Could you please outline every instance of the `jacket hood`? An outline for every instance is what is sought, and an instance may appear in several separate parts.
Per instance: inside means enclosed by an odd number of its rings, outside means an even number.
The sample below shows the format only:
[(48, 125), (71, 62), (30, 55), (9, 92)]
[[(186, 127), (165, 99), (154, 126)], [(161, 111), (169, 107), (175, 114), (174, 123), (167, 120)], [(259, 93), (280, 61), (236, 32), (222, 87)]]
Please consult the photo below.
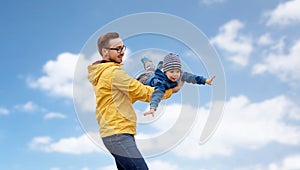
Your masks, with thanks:
[(104, 71), (108, 68), (114, 66), (121, 66), (121, 64), (116, 63), (112, 62), (108, 62), (101, 60), (103, 61), (97, 61), (93, 63), (94, 64), (88, 66), (88, 79), (92, 85), (93, 84), (94, 86), (98, 83), (99, 79)]
[(159, 69), (156, 69), (155, 71), (155, 75), (160, 79), (172, 82), (173, 81), (170, 81), (166, 75)]
[[(176, 87), (178, 84), (178, 82), (174, 82), (168, 79), (168, 77), (164, 74), (166, 73), (163, 73), (160, 69), (156, 69), (155, 71), (155, 75), (156, 76), (152, 77), (152, 80), (150, 79), (148, 80), (151, 82), (154, 79), (157, 79), (164, 80), (166, 84), (164, 85), (167, 86), (167, 89)], [(155, 86), (154, 83), (153, 86)], [(151, 84), (153, 83), (149, 83)]]

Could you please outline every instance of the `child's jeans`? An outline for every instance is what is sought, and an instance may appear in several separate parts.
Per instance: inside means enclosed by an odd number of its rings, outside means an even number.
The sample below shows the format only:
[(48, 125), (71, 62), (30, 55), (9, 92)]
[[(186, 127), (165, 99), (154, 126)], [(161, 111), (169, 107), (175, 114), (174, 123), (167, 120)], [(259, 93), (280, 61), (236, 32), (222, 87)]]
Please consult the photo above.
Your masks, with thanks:
[(143, 63), (144, 65), (144, 67), (145, 71), (137, 77), (137, 80), (144, 84), (145, 86), (147, 81), (151, 76), (153, 76), (155, 71), (155, 67), (152, 61), (150, 60), (148, 60)]

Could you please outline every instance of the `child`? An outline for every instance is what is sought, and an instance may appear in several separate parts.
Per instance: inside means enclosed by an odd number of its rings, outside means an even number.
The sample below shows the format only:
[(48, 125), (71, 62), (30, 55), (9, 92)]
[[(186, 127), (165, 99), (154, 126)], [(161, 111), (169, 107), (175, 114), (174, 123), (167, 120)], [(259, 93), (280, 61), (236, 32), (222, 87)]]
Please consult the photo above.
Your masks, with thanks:
[(137, 80), (146, 85), (150, 86), (155, 87), (155, 89), (152, 95), (150, 105), (150, 110), (144, 113), (145, 116), (151, 114), (153, 116), (161, 100), (164, 95), (165, 91), (172, 88), (174, 93), (175, 92), (179, 91), (184, 82), (196, 84), (207, 84), (211, 85), (213, 80), (216, 76), (210, 77), (212, 78), (207, 79), (201, 76), (196, 75), (186, 72), (182, 72), (181, 67), (181, 62), (179, 56), (170, 52), (169, 54), (164, 57), (163, 61), (160, 61), (158, 65), (156, 71), (153, 62), (145, 57), (141, 59), (142, 63), (144, 64), (145, 72), (138, 76)]

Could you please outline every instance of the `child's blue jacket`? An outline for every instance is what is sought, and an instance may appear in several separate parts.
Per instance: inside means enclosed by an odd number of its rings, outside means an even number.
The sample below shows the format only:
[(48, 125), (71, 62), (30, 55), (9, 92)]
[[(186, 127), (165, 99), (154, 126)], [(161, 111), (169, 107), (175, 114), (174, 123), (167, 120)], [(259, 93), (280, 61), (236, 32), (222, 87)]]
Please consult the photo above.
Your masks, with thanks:
[[(178, 82), (174, 82), (168, 79), (167, 77), (160, 69), (156, 69), (153, 76), (148, 79), (146, 83), (146, 84), (155, 88), (151, 98), (150, 107), (156, 109), (162, 98), (163, 97), (166, 90), (176, 87), (178, 84)], [(182, 74), (181, 81), (184, 81), (188, 83), (199, 84), (205, 84), (206, 78), (186, 72), (183, 72)]]

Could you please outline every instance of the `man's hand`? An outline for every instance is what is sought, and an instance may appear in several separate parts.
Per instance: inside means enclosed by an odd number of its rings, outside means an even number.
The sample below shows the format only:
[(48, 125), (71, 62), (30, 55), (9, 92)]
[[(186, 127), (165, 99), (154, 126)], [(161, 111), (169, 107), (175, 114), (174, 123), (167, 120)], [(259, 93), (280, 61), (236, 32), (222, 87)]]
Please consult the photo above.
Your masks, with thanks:
[(172, 88), (172, 93), (178, 93), (176, 92), (180, 91), (181, 87), (184, 85), (184, 81), (180, 81), (176, 87)]
[(216, 76), (212, 76), (212, 77), (206, 80), (205, 83), (211, 85), (212, 85), (212, 83), (214, 79)]
[(144, 113), (144, 116), (146, 116), (150, 114), (153, 116), (151, 117), (154, 117), (155, 109), (154, 108), (150, 108), (150, 110)]

